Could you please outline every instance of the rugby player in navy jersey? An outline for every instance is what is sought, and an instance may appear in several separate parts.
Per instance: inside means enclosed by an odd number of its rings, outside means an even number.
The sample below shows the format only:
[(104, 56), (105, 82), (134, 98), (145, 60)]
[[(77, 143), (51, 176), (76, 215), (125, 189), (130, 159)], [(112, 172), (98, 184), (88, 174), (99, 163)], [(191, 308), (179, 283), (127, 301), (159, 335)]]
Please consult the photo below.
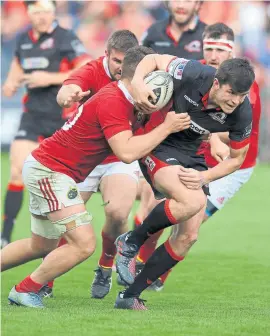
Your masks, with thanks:
[[(119, 257), (117, 261), (117, 270), (124, 281), (131, 285), (126, 291), (119, 293), (115, 307), (125, 309), (146, 309), (139, 297), (142, 291), (163, 274), (183, 259), (197, 239), (200, 226), (203, 220), (206, 206), (206, 197), (209, 193), (209, 183), (233, 172), (240, 168), (248, 151), (252, 126), (252, 109), (247, 96), (256, 76), (248, 60), (238, 58), (226, 60), (220, 65), (219, 70), (196, 61), (188, 60), (168, 55), (156, 55), (148, 55), (138, 66), (132, 81), (137, 104), (147, 112), (155, 107), (147, 100), (151, 93), (143, 81), (144, 76), (156, 69), (168, 71), (174, 79), (173, 109), (178, 113), (188, 112), (191, 118), (191, 125), (190, 129), (171, 135), (166, 139), (153, 151), (140, 160), (141, 169), (157, 196), (162, 195), (168, 197), (157, 206), (153, 210), (140, 226), (134, 230), (119, 237), (116, 241)], [(208, 171), (203, 154), (199, 151), (204, 137), (218, 132), (229, 132), (230, 146), (230, 157)], [(158, 248), (146, 263), (142, 271), (136, 278), (134, 283), (135, 269), (135, 257), (139, 249), (150, 236), (162, 229), (179, 223), (178, 229), (165, 243)], [(210, 142), (215, 141), (216, 136), (212, 135)]]
[(56, 99), (57, 93), (62, 83), (69, 75), (72, 70), (86, 62), (90, 58), (87, 54), (83, 45), (73, 32), (59, 26), (56, 20), (55, 9), (55, 1), (25, 1), (31, 27), (19, 35), (14, 56), (8, 76), (3, 86), (3, 94), (7, 97), (12, 97), (21, 85), (25, 85), (26, 91), (23, 101), (23, 112), (20, 123), (19, 129), (11, 146), (10, 153), (11, 174), (5, 199), (4, 214), (4, 220), (1, 238), (1, 248), (10, 242), (15, 220), (22, 206), (24, 185), (22, 179), (22, 172), (23, 162), (31, 151), (36, 148), (43, 139), (50, 136), (61, 127), (69, 116), (69, 111), (58, 106)]

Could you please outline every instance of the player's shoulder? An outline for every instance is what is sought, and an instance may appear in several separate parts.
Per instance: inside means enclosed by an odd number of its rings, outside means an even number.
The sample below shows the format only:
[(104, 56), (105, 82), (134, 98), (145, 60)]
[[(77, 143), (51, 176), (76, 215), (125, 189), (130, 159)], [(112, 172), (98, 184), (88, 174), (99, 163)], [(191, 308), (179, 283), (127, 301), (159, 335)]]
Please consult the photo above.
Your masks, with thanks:
[(164, 20), (160, 20), (152, 24), (147, 30), (147, 35), (151, 37), (158, 37), (164, 33), (168, 24), (169, 24), (169, 19), (162, 19)]
[(31, 36), (32, 28), (28, 26), (28, 27), (19, 33), (16, 38), (17, 43), (24, 43), (26, 41), (31, 41), (30, 34)]
[(212, 81), (216, 72), (216, 69), (210, 66), (201, 63), (200, 61), (181, 58), (174, 58), (170, 63), (168, 67), (168, 71), (175, 79), (179, 79), (184, 81), (188, 83), (189, 82), (195, 84), (195, 82), (197, 87), (202, 86), (204, 82), (209, 80)]
[(240, 123), (246, 121), (248, 122), (250, 120), (251, 123), (252, 119), (252, 107), (250, 101), (248, 97), (245, 97), (244, 101), (240, 104), (232, 114), (232, 115), (236, 121)]

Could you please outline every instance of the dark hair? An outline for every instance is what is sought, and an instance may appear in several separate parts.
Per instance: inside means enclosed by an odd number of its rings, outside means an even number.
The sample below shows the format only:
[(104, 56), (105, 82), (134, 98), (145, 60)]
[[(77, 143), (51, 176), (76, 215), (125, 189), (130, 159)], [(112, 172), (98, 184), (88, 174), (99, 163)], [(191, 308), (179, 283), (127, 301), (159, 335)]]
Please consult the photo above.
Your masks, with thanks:
[(135, 46), (137, 47), (130, 48), (127, 52), (124, 58), (122, 68), (122, 73), (121, 78), (123, 79), (125, 78), (132, 79), (134, 75), (137, 66), (143, 58), (147, 55), (157, 53), (152, 49), (147, 47), (141, 46)]
[(248, 91), (254, 81), (255, 77), (254, 69), (253, 68), (248, 60), (243, 58), (236, 58), (227, 60), (222, 63), (217, 71), (215, 76), (218, 80), (220, 85), (221, 86), (225, 84), (229, 84), (235, 93), (243, 93)]
[[(32, 5), (38, 2), (38, 0), (34, 1), (29, 1), (25, 0), (24, 3), (27, 8), (29, 5)], [(56, 1), (51, 1), (55, 7), (56, 7)]]
[(216, 23), (206, 27), (203, 33), (203, 39), (208, 38), (218, 39), (221, 38), (222, 35), (226, 35), (227, 39), (233, 41), (234, 41), (234, 33), (232, 29), (230, 27), (223, 23)]
[(107, 44), (107, 50), (109, 54), (113, 48), (114, 49), (124, 53), (126, 53), (128, 49), (129, 49), (140, 44), (139, 43), (135, 35), (135, 34), (128, 30), (118, 30), (113, 33), (109, 38)]
[[(168, 11), (170, 11), (169, 5), (169, 1), (163, 1), (163, 4)], [(201, 6), (202, 6), (204, 1), (202, 0), (203, 1), (198, 1), (200, 4), (200, 8), (199, 6), (198, 12), (201, 8)]]

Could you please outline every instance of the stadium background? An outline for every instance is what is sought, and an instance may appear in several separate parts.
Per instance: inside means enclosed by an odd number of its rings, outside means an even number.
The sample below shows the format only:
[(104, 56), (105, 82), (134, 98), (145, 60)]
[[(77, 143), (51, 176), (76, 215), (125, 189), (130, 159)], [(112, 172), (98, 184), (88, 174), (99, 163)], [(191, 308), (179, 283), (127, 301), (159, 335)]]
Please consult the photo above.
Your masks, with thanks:
[[(93, 278), (93, 273), (100, 251), (100, 243), (94, 257), (59, 279), (56, 284), (55, 294), (56, 298), (46, 303), (49, 308), (46, 312), (27, 311), (7, 306), (6, 299), (8, 292), (12, 286), (32, 270), (38, 261), (5, 273), (2, 278), (2, 329), (3, 335), (96, 335), (122, 335), (127, 332), (131, 335), (176, 335), (260, 335), (269, 335), (270, 325), (270, 317), (269, 216), (266, 212), (269, 208), (270, 160), (270, 3), (266, 1), (207, 1), (203, 4), (200, 14), (202, 20), (209, 24), (220, 21), (229, 25), (237, 33), (236, 54), (248, 56), (256, 67), (256, 77), (261, 89), (262, 111), (259, 163), (251, 180), (224, 209), (202, 228), (200, 241), (195, 246), (186, 262), (179, 266), (169, 279), (163, 293), (146, 293), (143, 297), (149, 298), (149, 306), (151, 310), (144, 315), (140, 312), (115, 312), (112, 308), (114, 299), (119, 288), (115, 285), (106, 300), (96, 302), (89, 299), (89, 286)], [(131, 30), (140, 38), (149, 25), (156, 20), (164, 18), (167, 14), (161, 1), (57, 1), (57, 11), (60, 24), (74, 29), (85, 45), (91, 56), (95, 58), (103, 54), (106, 40), (113, 30), (126, 28)], [(27, 16), (22, 1), (1, 1), (1, 81), (5, 80), (14, 49), (16, 36), (28, 25)], [(1, 107), (1, 116), (2, 150), (8, 151), (8, 147), (17, 128), (21, 111), (20, 101), (23, 93), (23, 88), (11, 99), (2, 98)], [(18, 217), (13, 239), (29, 236), (29, 219), (26, 194), (24, 207)], [(87, 207), (93, 212), (95, 230), (98, 236), (104, 219), (100, 197), (96, 194)], [(1, 191), (5, 190), (9, 175), (8, 152), (2, 154)]]

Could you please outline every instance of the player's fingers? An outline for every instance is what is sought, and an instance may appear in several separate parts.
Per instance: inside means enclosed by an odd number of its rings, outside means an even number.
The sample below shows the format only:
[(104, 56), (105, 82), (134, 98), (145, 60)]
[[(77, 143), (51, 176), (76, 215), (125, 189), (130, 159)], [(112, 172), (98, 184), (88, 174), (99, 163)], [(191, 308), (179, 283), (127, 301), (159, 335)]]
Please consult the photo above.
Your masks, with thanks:
[(90, 90), (83, 92), (80, 93), (81, 98), (82, 97), (84, 97), (89, 95), (90, 94)]
[(217, 154), (214, 154), (213, 156), (216, 160), (216, 161), (220, 162), (219, 163), (223, 161), (222, 157)]

